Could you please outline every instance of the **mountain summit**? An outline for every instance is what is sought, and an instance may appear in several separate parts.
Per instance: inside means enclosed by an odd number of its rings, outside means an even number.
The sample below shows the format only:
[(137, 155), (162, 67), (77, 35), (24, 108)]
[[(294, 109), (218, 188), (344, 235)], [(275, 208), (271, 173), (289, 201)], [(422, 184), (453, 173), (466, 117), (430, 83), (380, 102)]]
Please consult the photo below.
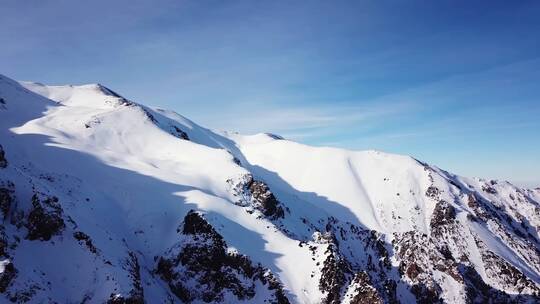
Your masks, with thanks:
[(522, 189), (507, 182), (460, 177), (410, 157), (374, 151), (353, 151), (323, 147), (311, 147), (265, 133), (249, 136), (207, 129), (174, 112), (138, 104), (101, 85), (49, 86), (37, 83), (18, 82), (0, 75), (0, 278), (0, 302), (29, 303), (450, 303), (538, 303), (540, 299), (540, 189)]

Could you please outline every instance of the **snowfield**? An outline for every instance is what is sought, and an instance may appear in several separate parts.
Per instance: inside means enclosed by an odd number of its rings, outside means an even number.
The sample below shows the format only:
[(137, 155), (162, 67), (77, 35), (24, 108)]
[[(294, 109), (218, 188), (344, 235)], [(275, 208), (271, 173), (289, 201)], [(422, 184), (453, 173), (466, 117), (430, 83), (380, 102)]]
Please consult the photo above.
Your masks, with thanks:
[(239, 303), (418, 303), (447, 302), (540, 303), (540, 189), (523, 189), (503, 181), (463, 178), (407, 156), (371, 151), (354, 151), (325, 147), (311, 147), (269, 134), (244, 135), (207, 129), (174, 112), (138, 104), (101, 85), (51, 86), (28, 82), (18, 82), (0, 75), (0, 214), (4, 223), (0, 226), (0, 302), (31, 303)]

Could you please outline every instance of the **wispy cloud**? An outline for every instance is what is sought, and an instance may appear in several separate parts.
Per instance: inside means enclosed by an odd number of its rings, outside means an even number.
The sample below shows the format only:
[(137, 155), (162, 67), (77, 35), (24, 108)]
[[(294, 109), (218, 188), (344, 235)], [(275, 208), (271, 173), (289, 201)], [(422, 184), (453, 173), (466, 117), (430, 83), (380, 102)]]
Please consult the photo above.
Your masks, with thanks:
[(237, 104), (231, 107), (226, 107), (221, 111), (210, 111), (194, 116), (212, 127), (218, 129), (226, 128), (250, 134), (262, 132), (274, 132), (291, 139), (302, 140), (309, 138), (333, 135), (340, 130), (353, 127), (357, 128), (362, 124), (368, 124), (372, 121), (383, 120), (388, 117), (405, 113), (413, 109), (412, 103), (397, 102), (392, 105), (376, 103), (362, 105), (338, 104), (330, 105), (326, 103), (307, 105), (295, 105), (264, 103), (253, 103)]

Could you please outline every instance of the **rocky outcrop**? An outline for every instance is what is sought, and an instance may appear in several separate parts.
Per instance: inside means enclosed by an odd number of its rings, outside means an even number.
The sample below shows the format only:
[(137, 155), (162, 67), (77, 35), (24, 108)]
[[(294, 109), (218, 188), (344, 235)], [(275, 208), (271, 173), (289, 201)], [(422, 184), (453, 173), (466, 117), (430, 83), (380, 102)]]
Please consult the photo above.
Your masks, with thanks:
[(228, 251), (227, 246), (221, 235), (196, 211), (191, 211), (185, 216), (183, 226), (177, 230), (181, 233), (181, 241), (164, 255), (158, 258), (155, 272), (167, 283), (172, 293), (179, 299), (184, 302), (202, 301), (207, 302), (220, 302), (227, 298), (233, 297), (239, 300), (248, 300), (255, 297), (257, 281), (268, 289), (272, 295), (270, 302), (281, 303), (289, 303), (286, 297), (281, 285), (273, 275), (266, 269), (259, 265), (253, 265), (249, 258), (241, 254)]
[(399, 262), (399, 272), (403, 279), (408, 282), (411, 287), (411, 291), (419, 303), (427, 303), (431, 302), (435, 303), (441, 301), (441, 288), (438, 281), (433, 280), (433, 273), (437, 269), (452, 271), (455, 266), (449, 261), (447, 261), (443, 254), (437, 249), (431, 238), (426, 235), (411, 231), (400, 235), (396, 235), (395, 250), (396, 248), (396, 258)]
[(285, 139), (281, 136), (276, 134), (269, 133), (265, 133), (266, 135), (275, 140), (283, 140)]
[(2, 220), (6, 218), (11, 208), (11, 206), (13, 202), (13, 190), (9, 188), (1, 187), (0, 190), (0, 210), (2, 218)]
[(144, 298), (135, 297), (129, 296), (125, 297), (120, 294), (111, 294), (107, 302), (107, 304), (144, 304)]
[(534, 294), (540, 297), (540, 287), (536, 286), (535, 283), (528, 278), (515, 267), (488, 249), (480, 239), (476, 238), (476, 243), (481, 255), (482, 260), (485, 266), (486, 275), (491, 279), (491, 281), (504, 288), (505, 290), (514, 294)]
[(434, 210), (432, 214), (430, 225), (431, 229), (436, 230), (440, 227), (451, 224), (454, 222), (456, 215), (456, 211), (454, 207), (445, 201), (441, 200), (436, 205)]
[(129, 251), (123, 267), (128, 273), (128, 278), (131, 282), (131, 289), (126, 292), (122, 293), (112, 293), (107, 301), (107, 304), (145, 304), (144, 291), (141, 276), (141, 269), (137, 255), (133, 251)]
[(495, 303), (499, 304), (512, 303), (534, 303), (516, 296), (514, 299), (509, 295), (488, 285), (474, 268), (470, 266), (463, 266), (459, 268), (461, 273), (465, 279), (465, 286), (467, 303)]
[(187, 133), (182, 130), (178, 127), (172, 124), (170, 134), (171, 134), (176, 137), (185, 140), (189, 140), (189, 137)]
[(274, 220), (284, 218), (285, 214), (285, 211), (281, 204), (274, 195), (267, 184), (262, 181), (256, 180), (251, 174), (247, 174), (242, 176), (239, 181), (234, 181), (230, 179), (227, 181), (231, 187), (233, 194), (239, 198), (237, 204), (246, 207), (251, 207), (261, 212), (266, 217)]
[(253, 180), (247, 184), (247, 187), (250, 191), (254, 200), (258, 205), (259, 209), (262, 211), (265, 216), (275, 218), (284, 218), (284, 211), (279, 202), (269, 188), (264, 182), (260, 181)]
[(334, 242), (331, 242), (328, 247), (325, 253), (327, 256), (324, 262), (321, 271), (321, 276), (319, 280), (319, 289), (326, 295), (322, 303), (331, 304), (336, 304), (341, 303), (341, 300), (344, 288), (349, 280), (352, 273), (350, 266), (346, 260), (339, 253)]
[(425, 195), (435, 200), (438, 200), (440, 195), (440, 191), (437, 187), (433, 186), (429, 186), (426, 191)]
[(78, 231), (77, 231), (73, 233), (73, 237), (77, 240), (78, 240), (80, 244), (84, 244), (85, 246), (91, 253), (96, 254), (98, 253), (98, 251), (96, 247), (94, 245), (91, 238), (86, 234), (82, 232)]
[[(539, 227), (536, 227), (530, 223), (538, 222), (540, 218), (540, 206), (526, 195), (517, 190), (514, 194), (510, 193), (509, 198), (512, 203), (505, 202), (500, 198), (492, 200), (487, 198), (479, 193), (469, 193), (467, 197), (467, 205), (472, 211), (468, 216), (471, 221), (481, 223), (507, 246), (513, 250), (517, 256), (527, 262), (535, 271), (540, 271), (540, 248)], [(495, 187), (499, 184), (490, 182), (488, 185)], [(529, 211), (528, 217), (521, 213)]]
[(17, 273), (17, 271), (14, 266), (12, 262), (8, 260), (2, 260), (4, 261), (0, 261), (0, 273), (0, 293), (4, 293), (9, 285), (15, 277)]
[(0, 147), (0, 169), (5, 168), (7, 167), (8, 163), (6, 157), (5, 152), (1, 144)]
[(376, 289), (372, 284), (369, 276), (367, 272), (363, 271), (356, 274), (352, 282), (351, 287), (350, 297), (349, 304), (383, 304), (384, 302), (379, 294)]
[(47, 197), (41, 201), (37, 194), (32, 197), (32, 207), (27, 217), (26, 226), (28, 230), (27, 239), (32, 240), (37, 240), (48, 241), (53, 236), (61, 233), (65, 226), (62, 216), (63, 212), (57, 197)]
[[(184, 223), (182, 227), (182, 233), (186, 235), (207, 235), (213, 237), (215, 242), (222, 242), (222, 238), (207, 221), (196, 212), (192, 210), (184, 217)], [(176, 231), (178, 232), (181, 230), (179, 229)]]
[(4, 227), (0, 227), (0, 256), (5, 256), (7, 255), (8, 245), (7, 235), (5, 234)]

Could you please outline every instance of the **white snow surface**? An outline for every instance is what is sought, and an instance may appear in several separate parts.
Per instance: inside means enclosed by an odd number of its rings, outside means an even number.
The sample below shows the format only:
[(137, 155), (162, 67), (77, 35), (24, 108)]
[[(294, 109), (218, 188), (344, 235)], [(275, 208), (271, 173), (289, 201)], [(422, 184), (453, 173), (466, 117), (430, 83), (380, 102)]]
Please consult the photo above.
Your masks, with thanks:
[[(64, 212), (72, 218), (78, 229), (90, 235), (105, 260), (116, 266), (127, 249), (138, 253), (146, 279), (145, 297), (153, 303), (166, 302), (166, 285), (149, 275), (155, 264), (152, 258), (161, 254), (174, 245), (177, 239), (176, 229), (190, 209), (200, 210), (224, 238), (229, 246), (273, 271), (285, 287), (288, 296), (293, 303), (318, 303), (323, 296), (316, 281), (309, 276), (317, 263), (306, 246), (298, 246), (299, 240), (312, 241), (312, 230), (300, 223), (299, 218), (310, 218), (312, 222), (330, 217), (389, 235), (395, 232), (418, 231), (426, 234), (435, 204), (425, 196), (426, 188), (435, 183), (461, 213), (469, 208), (451, 195), (456, 190), (447, 182), (450, 177), (475, 187), (481, 187), (482, 180), (457, 177), (431, 166), (437, 173), (431, 181), (423, 164), (411, 157), (375, 151), (355, 151), (326, 147), (313, 147), (263, 134), (246, 136), (235, 133), (209, 130), (174, 112), (135, 104), (127, 107), (123, 98), (101, 85), (51, 86), (28, 82), (17, 82), (0, 75), (0, 95), (6, 102), (0, 106), (0, 143), (6, 152), (9, 165), (0, 175), (16, 182), (32, 177), (39, 187), (54, 192), (63, 204)], [(89, 294), (96, 298), (107, 298), (110, 294), (99, 294), (111, 283), (121, 289), (123, 281), (107, 281), (107, 271), (97, 271), (96, 266), (83, 263), (89, 253), (80, 249), (77, 243), (62, 235), (49, 243), (22, 241), (17, 248), (14, 262), (20, 274), (28, 274), (34, 282), (44, 281), (40, 273), (46, 273), (49, 288), (54, 291), (54, 301), (66, 303), (76, 301)], [(275, 195), (297, 217), (283, 220), (285, 226), (292, 229), (295, 237), (286, 234), (267, 218), (249, 215), (244, 207), (237, 205), (227, 180), (236, 180), (249, 173), (268, 184)], [(516, 256), (514, 265), (538, 279), (540, 271)], [(488, 245), (503, 256), (516, 255), (501, 244), (505, 241), (493, 239)], [(175, 126), (188, 134), (189, 140), (182, 139), (170, 132)], [(449, 277), (445, 276), (448, 287), (446, 294), (458, 289)], [(30, 201), (22, 189), (17, 189), (18, 201)], [(540, 217), (532, 208), (528, 214), (540, 226)], [(531, 193), (530, 197), (540, 198), (538, 191), (521, 189)], [(477, 227), (480, 236), (489, 233), (485, 227)], [(515, 191), (512, 185), (502, 191)], [(3, 273), (4, 260), (0, 264)]]

